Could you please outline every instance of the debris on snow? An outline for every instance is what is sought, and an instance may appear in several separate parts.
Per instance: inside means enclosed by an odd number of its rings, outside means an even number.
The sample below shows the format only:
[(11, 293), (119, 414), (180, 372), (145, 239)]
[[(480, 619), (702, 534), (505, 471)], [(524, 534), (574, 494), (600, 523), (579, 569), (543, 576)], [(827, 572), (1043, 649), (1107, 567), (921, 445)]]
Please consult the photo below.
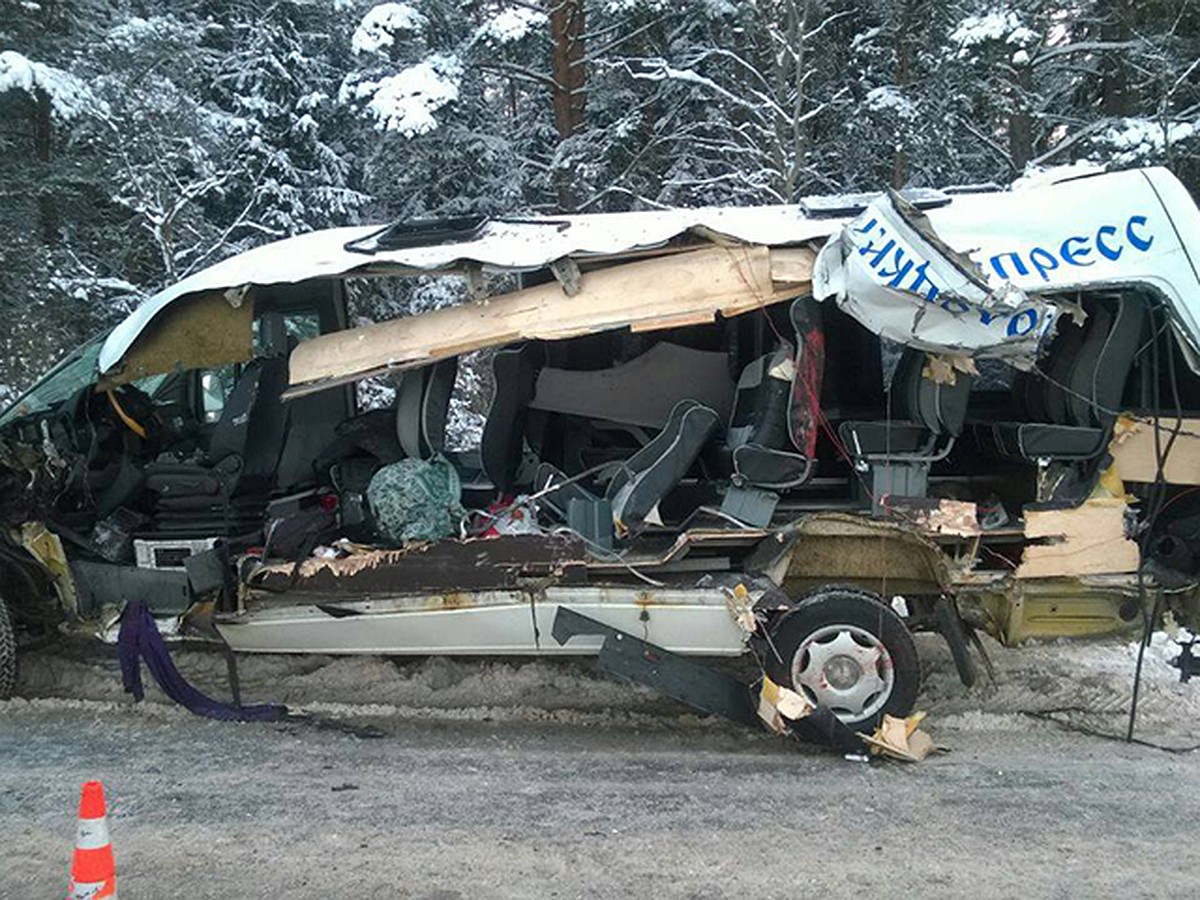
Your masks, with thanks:
[(937, 749), (931, 737), (918, 727), (926, 716), (926, 712), (917, 712), (905, 718), (899, 718), (889, 715), (885, 716), (873, 735), (860, 734), (861, 739), (870, 747), (872, 755), (884, 756), (910, 762), (918, 762), (924, 759), (932, 752)]

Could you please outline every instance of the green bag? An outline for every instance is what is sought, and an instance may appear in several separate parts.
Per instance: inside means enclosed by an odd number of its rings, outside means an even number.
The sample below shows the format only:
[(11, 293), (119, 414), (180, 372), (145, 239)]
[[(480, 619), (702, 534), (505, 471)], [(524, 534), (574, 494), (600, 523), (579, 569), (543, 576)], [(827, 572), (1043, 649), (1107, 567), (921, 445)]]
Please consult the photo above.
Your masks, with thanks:
[(373, 476), (367, 488), (366, 495), (378, 536), (385, 542), (397, 545), (413, 541), (435, 541), (456, 535), (463, 512), (461, 501), (461, 481), (454, 467), (440, 454), (428, 460), (407, 458), (380, 468)]

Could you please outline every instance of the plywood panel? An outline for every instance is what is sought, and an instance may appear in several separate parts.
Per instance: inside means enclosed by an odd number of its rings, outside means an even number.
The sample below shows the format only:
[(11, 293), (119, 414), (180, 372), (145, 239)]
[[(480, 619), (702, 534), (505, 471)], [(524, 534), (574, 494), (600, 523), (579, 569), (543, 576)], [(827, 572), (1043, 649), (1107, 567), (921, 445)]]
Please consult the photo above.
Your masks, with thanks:
[(1136, 571), (1139, 563), (1139, 551), (1136, 543), (1126, 537), (1124, 524), (1126, 507), (1124, 500), (1111, 498), (1093, 499), (1074, 509), (1050, 510), (1027, 510), (1025, 518), (1025, 536), (1033, 541), (1046, 539), (1047, 543), (1030, 543), (1025, 547), (1020, 565), (1015, 573), (1018, 578), (1107, 574)]
[[(1142, 483), (1154, 483), (1158, 475), (1158, 458), (1153, 423), (1122, 418), (1118, 424), (1112, 452), (1120, 478), (1124, 481)], [(1170, 439), (1180, 420), (1173, 418), (1164, 418), (1159, 421), (1159, 445), (1164, 453), (1171, 442), (1164, 470), (1165, 480), (1169, 483), (1183, 485), (1200, 485), (1200, 419), (1183, 419), (1173, 444)]]

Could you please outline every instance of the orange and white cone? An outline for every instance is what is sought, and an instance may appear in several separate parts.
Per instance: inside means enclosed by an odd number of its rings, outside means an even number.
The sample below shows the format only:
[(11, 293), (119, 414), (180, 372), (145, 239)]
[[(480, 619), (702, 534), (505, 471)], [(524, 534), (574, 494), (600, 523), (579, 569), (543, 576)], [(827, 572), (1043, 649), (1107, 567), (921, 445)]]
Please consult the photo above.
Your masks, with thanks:
[(83, 784), (80, 805), (77, 838), (67, 896), (68, 900), (100, 900), (106, 898), (113, 900), (117, 899), (114, 857), (109, 835), (103, 786), (100, 781), (91, 781)]

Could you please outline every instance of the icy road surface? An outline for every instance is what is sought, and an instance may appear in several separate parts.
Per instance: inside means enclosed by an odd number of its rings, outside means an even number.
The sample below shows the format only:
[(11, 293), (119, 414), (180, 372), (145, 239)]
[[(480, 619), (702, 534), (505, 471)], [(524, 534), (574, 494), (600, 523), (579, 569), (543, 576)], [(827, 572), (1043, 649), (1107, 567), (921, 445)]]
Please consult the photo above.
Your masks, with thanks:
[[(303, 724), (225, 725), (153, 701), (134, 708), (122, 700), (114, 659), (103, 650), (77, 645), (25, 654), (21, 698), (0, 706), (0, 897), (57, 897), (65, 888), (80, 781), (97, 776), (106, 782), (122, 898), (348, 897), (413, 898), (677, 897), (892, 896), (1192, 896), (1200, 854), (1192, 825), (1200, 796), (1200, 754), (1179, 755), (1077, 735), (1022, 715), (1020, 711), (1071, 705), (1090, 711), (1074, 720), (1105, 731), (1118, 729), (1133, 665), (1125, 642), (994, 651), (999, 682), (968, 693), (954, 684), (945, 653), (935, 641), (922, 641), (930, 732), (952, 752), (918, 765), (855, 763), (762, 734), (691, 716), (670, 702), (598, 679), (584, 662), (417, 660), (248, 659), (243, 666), (247, 700), (281, 700), (349, 722), (374, 725), (383, 735), (373, 739)], [(1176, 685), (1162, 645), (1148, 657), (1141, 736), (1177, 746), (1200, 741), (1200, 685)], [(223, 662), (208, 653), (188, 649), (179, 656), (187, 675), (224, 697)]]

